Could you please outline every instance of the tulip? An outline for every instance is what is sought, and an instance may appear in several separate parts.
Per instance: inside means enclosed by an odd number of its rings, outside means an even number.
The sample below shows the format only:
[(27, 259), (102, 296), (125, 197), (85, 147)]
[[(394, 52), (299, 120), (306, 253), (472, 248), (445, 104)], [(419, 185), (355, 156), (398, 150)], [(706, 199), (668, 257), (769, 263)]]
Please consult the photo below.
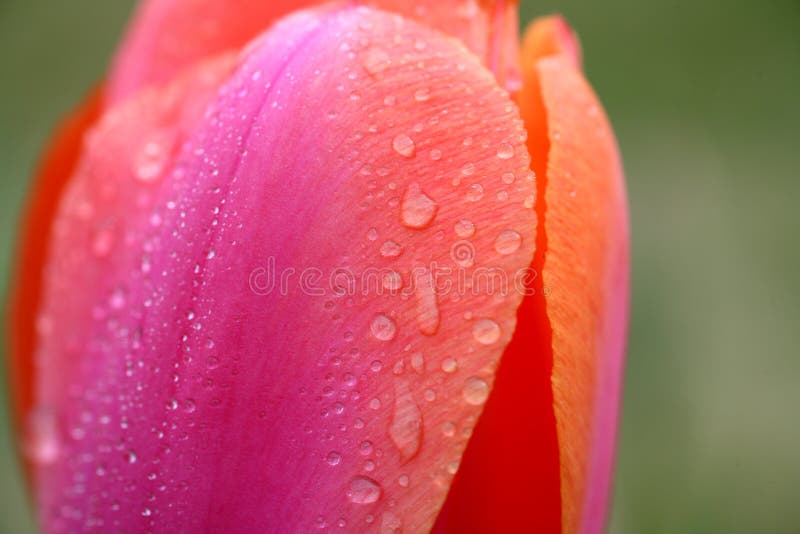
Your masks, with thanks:
[(44, 159), (25, 218), (10, 304), (9, 346), (14, 412), (39, 523), (45, 532), (302, 532), (320, 528), (359, 532), (599, 532), (603, 529), (610, 488), (628, 311), (629, 237), (624, 181), (614, 135), (594, 93), (582, 75), (579, 43), (561, 17), (536, 20), (518, 44), (516, 2), (461, 0), (430, 2), (381, 0), (341, 3), (240, 0), (148, 0), (140, 6), (106, 81), (58, 131)]

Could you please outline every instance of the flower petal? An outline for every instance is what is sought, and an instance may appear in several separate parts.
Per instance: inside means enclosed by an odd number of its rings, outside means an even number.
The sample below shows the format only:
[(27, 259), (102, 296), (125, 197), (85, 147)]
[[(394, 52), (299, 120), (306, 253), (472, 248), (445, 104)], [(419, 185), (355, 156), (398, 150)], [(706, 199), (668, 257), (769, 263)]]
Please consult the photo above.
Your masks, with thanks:
[[(72, 245), (70, 261), (100, 274), (81, 309), (52, 311), (54, 330), (44, 337), (45, 358), (80, 360), (70, 377), (49, 376), (42, 389), (62, 431), (62, 460), (41, 468), (45, 524), (73, 531), (90, 519), (142, 531), (157, 523), (192, 531), (300, 531), (324, 524), (415, 531), (431, 527), (491, 387), (494, 369), (513, 332), (520, 295), (488, 284), (516, 283), (516, 272), (531, 263), (535, 217), (529, 203), (535, 189), (517, 109), (487, 70), (457, 42), (404, 19), (368, 9), (349, 8), (334, 12), (307, 12), (285, 20), (248, 47), (241, 64), (153, 191), (152, 203), (138, 203), (135, 177), (114, 173), (110, 187), (125, 191), (135, 207), (124, 209), (126, 258), (104, 266), (88, 240), (60, 239), (62, 246)], [(53, 307), (88, 288), (84, 277), (69, 287), (69, 266), (56, 255), (49, 277), (49, 303)], [(63, 223), (89, 235), (91, 228), (65, 210)], [(75, 189), (94, 194), (89, 178)], [(87, 162), (87, 169), (106, 152), (98, 149)]]
[[(114, 105), (147, 85), (165, 83), (180, 70), (207, 56), (239, 48), (280, 18), (296, 10), (324, 3), (324, 0), (283, 0), (279, 1), (247, 0), (144, 0), (138, 9), (114, 62), (109, 81), (108, 100)], [(350, 4), (361, 4), (402, 14), (459, 38), (493, 70), (501, 81), (520, 79), (517, 70), (517, 1), (457, 0), (440, 0), (436, 2), (404, 0), (361, 0)]]
[(12, 411), (17, 429), (24, 428), (24, 414), (29, 412), (33, 404), (34, 358), (36, 316), (41, 303), (42, 275), (52, 223), (60, 196), (79, 159), (86, 131), (96, 120), (100, 113), (101, 89), (96, 89), (90, 93), (84, 101), (56, 130), (42, 159), (33, 181), (32, 190), (28, 204), (24, 209), (17, 254), (18, 262), (14, 269), (7, 315), (9, 323), (7, 334)]
[[(628, 313), (629, 287), (629, 223), (624, 178), (615, 136), (597, 98), (580, 71), (577, 42), (561, 19), (553, 17), (533, 24), (526, 37), (523, 52), (525, 86), (519, 99), (530, 135), (529, 146), (534, 162), (546, 163), (546, 178), (538, 183), (546, 191), (540, 206), (540, 224), (546, 235), (545, 255), (542, 276), (545, 290), (547, 315), (552, 329), (553, 370), (553, 393), (560, 448), (563, 531), (568, 532), (601, 532), (604, 526), (612, 470)], [(534, 167), (538, 176), (545, 176), (541, 169)]]

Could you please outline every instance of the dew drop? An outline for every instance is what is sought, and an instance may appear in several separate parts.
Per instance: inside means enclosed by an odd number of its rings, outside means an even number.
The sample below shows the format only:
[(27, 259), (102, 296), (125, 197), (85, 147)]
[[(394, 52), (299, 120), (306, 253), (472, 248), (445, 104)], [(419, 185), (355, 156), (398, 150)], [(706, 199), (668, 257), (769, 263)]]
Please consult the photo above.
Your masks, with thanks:
[(341, 454), (335, 451), (330, 451), (327, 455), (325, 459), (326, 463), (332, 466), (338, 465), (341, 461)]
[(407, 134), (399, 134), (393, 140), (393, 149), (400, 155), (407, 158), (413, 158), (416, 152), (416, 147), (414, 142)]
[(409, 484), (410, 480), (408, 475), (403, 474), (398, 477), (398, 483), (401, 487), (406, 488), (410, 485)]
[(414, 370), (418, 373), (422, 373), (424, 370), (424, 355), (420, 352), (416, 352), (411, 355), (411, 365)]
[(384, 289), (391, 292), (395, 292), (400, 290), (403, 286), (403, 281), (402, 277), (398, 272), (394, 271), (389, 271), (383, 275), (382, 285)]
[(514, 156), (515, 152), (514, 148), (511, 144), (507, 143), (501, 143), (497, 150), (497, 157), (502, 160), (506, 160), (510, 159)]
[(483, 187), (479, 184), (473, 184), (469, 186), (466, 197), (468, 201), (473, 202), (477, 202), (481, 200), (484, 195), (484, 191)]
[(391, 58), (385, 51), (379, 48), (371, 48), (364, 53), (362, 64), (365, 70), (371, 75), (375, 75), (379, 74), (388, 68), (391, 64)]
[(497, 252), (502, 255), (510, 255), (520, 249), (522, 238), (518, 232), (511, 230), (507, 230), (500, 233), (495, 240), (494, 247)]
[(440, 160), (442, 157), (442, 151), (438, 149), (432, 149), (430, 152), (430, 156), (431, 160), (436, 161)]
[(415, 92), (414, 96), (416, 101), (420, 102), (424, 102), (429, 100), (431, 96), (429, 88), (420, 88)]
[(475, 232), (475, 227), (474, 223), (468, 220), (461, 220), (456, 223), (454, 228), (457, 235), (462, 238), (467, 238), (473, 236)]
[(381, 341), (391, 341), (396, 335), (397, 329), (396, 324), (393, 319), (383, 314), (378, 314), (373, 319), (370, 327), (372, 335), (377, 339)]
[(456, 431), (456, 427), (454, 423), (452, 422), (446, 422), (442, 427), (442, 433), (447, 437), (452, 437), (454, 436)]
[(473, 326), (473, 336), (476, 341), (484, 345), (490, 345), (497, 342), (500, 338), (501, 334), (501, 330), (498, 324), (494, 321), (490, 319), (478, 319)]
[(418, 183), (412, 183), (409, 186), (402, 200), (401, 207), (401, 222), (407, 227), (415, 229), (421, 229), (430, 225), (436, 215), (438, 208), (436, 202), (422, 191)]
[(487, 383), (481, 378), (473, 376), (466, 380), (462, 391), (463, 397), (468, 404), (477, 406), (485, 403), (489, 394), (489, 388)]
[(370, 504), (379, 500), (382, 493), (382, 488), (376, 481), (368, 477), (362, 476), (357, 476), (351, 480), (347, 492), (347, 496), (350, 501), (355, 504)]
[(403, 248), (399, 244), (392, 240), (388, 240), (381, 245), (380, 252), (381, 256), (388, 258), (392, 258), (400, 256), (403, 252)]
[(425, 335), (434, 335), (438, 332), (441, 318), (437, 300), (437, 296), (432, 273), (426, 271), (417, 277), (416, 289), (417, 305), (417, 321), (420, 332)]
[(405, 461), (415, 456), (419, 450), (421, 442), (422, 424), (422, 414), (412, 395), (407, 382), (403, 380), (397, 380), (395, 384), (395, 402), (392, 420), (389, 431), (390, 438), (400, 453), (401, 459)]
[(143, 144), (135, 160), (135, 176), (137, 180), (143, 183), (152, 183), (158, 180), (162, 175), (169, 156), (169, 147), (166, 146), (165, 139), (158, 139), (154, 138), (149, 140)]
[(455, 373), (458, 367), (456, 360), (452, 358), (447, 358), (442, 361), (441, 367), (444, 372), (449, 373)]

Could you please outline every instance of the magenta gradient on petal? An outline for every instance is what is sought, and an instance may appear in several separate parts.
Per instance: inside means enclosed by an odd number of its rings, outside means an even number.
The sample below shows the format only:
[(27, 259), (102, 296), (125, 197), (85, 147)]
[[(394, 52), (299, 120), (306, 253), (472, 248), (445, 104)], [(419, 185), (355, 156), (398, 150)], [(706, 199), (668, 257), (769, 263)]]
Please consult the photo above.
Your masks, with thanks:
[[(370, 268), (397, 271), (407, 286), (415, 270), (433, 265), (496, 268), (511, 278), (532, 260), (535, 216), (528, 206), (535, 190), (518, 110), (484, 67), (455, 41), (399, 17), (365, 9), (301, 13), (280, 23), (247, 48), (235, 73), (224, 83), (205, 113), (195, 106), (178, 137), (169, 142), (176, 152), (142, 182), (142, 167), (129, 161), (99, 163), (116, 170), (103, 185), (79, 175), (73, 189), (93, 200), (104, 198), (90, 186), (107, 187), (119, 201), (120, 228), (109, 227), (125, 253), (109, 264), (95, 248), (97, 235), (70, 253), (69, 266), (55, 256), (46, 280), (53, 326), (41, 330), (43, 373), (39, 386), (43, 413), (56, 413), (62, 460), (40, 465), (37, 480), (42, 525), (52, 532), (120, 529), (145, 531), (157, 525), (188, 531), (235, 532), (289, 532), (342, 524), (356, 530), (368, 525), (418, 532), (432, 526), (492, 382), (494, 369), (514, 330), (520, 295), (513, 291), (504, 297), (471, 291), (430, 300), (430, 294), (332, 294), (326, 280), (339, 267), (358, 275)], [(405, 191), (428, 195), (438, 206), (429, 224), (404, 225), (402, 198)], [(78, 234), (93, 229), (98, 215), (74, 196), (55, 224)], [(455, 223), (469, 216), (479, 230), (468, 240), (454, 232)], [(518, 248), (497, 247), (498, 235), (513, 230), (524, 236)], [(270, 289), (268, 272), (273, 260), (276, 274), (295, 272), (286, 286)], [(83, 261), (87, 270), (75, 289), (69, 276)], [(471, 264), (453, 253), (457, 244), (470, 250)], [(88, 290), (72, 307), (64, 308), (65, 298)], [(203, 102), (206, 93), (175, 96)], [(298, 286), (301, 271), (315, 273)], [(73, 372), (59, 375), (71, 359)], [(457, 358), (455, 370), (442, 359)], [(431, 323), (431, 305), (440, 317)]]

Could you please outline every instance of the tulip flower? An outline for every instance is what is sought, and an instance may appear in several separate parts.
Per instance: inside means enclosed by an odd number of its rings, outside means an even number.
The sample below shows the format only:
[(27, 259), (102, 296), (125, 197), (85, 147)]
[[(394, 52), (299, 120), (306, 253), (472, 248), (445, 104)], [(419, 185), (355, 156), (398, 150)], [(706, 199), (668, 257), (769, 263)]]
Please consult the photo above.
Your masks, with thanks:
[(600, 532), (604, 526), (612, 469), (628, 308), (629, 235), (624, 180), (613, 131), (582, 71), (578, 41), (561, 17), (534, 21), (519, 44), (516, 2), (464, 0), (347, 2), (220, 0), (150, 0), (142, 3), (105, 82), (59, 130), (44, 158), (25, 217), (10, 304), (9, 346), (14, 412), (39, 523), (45, 532), (306, 532), (316, 528), (352, 532)]

